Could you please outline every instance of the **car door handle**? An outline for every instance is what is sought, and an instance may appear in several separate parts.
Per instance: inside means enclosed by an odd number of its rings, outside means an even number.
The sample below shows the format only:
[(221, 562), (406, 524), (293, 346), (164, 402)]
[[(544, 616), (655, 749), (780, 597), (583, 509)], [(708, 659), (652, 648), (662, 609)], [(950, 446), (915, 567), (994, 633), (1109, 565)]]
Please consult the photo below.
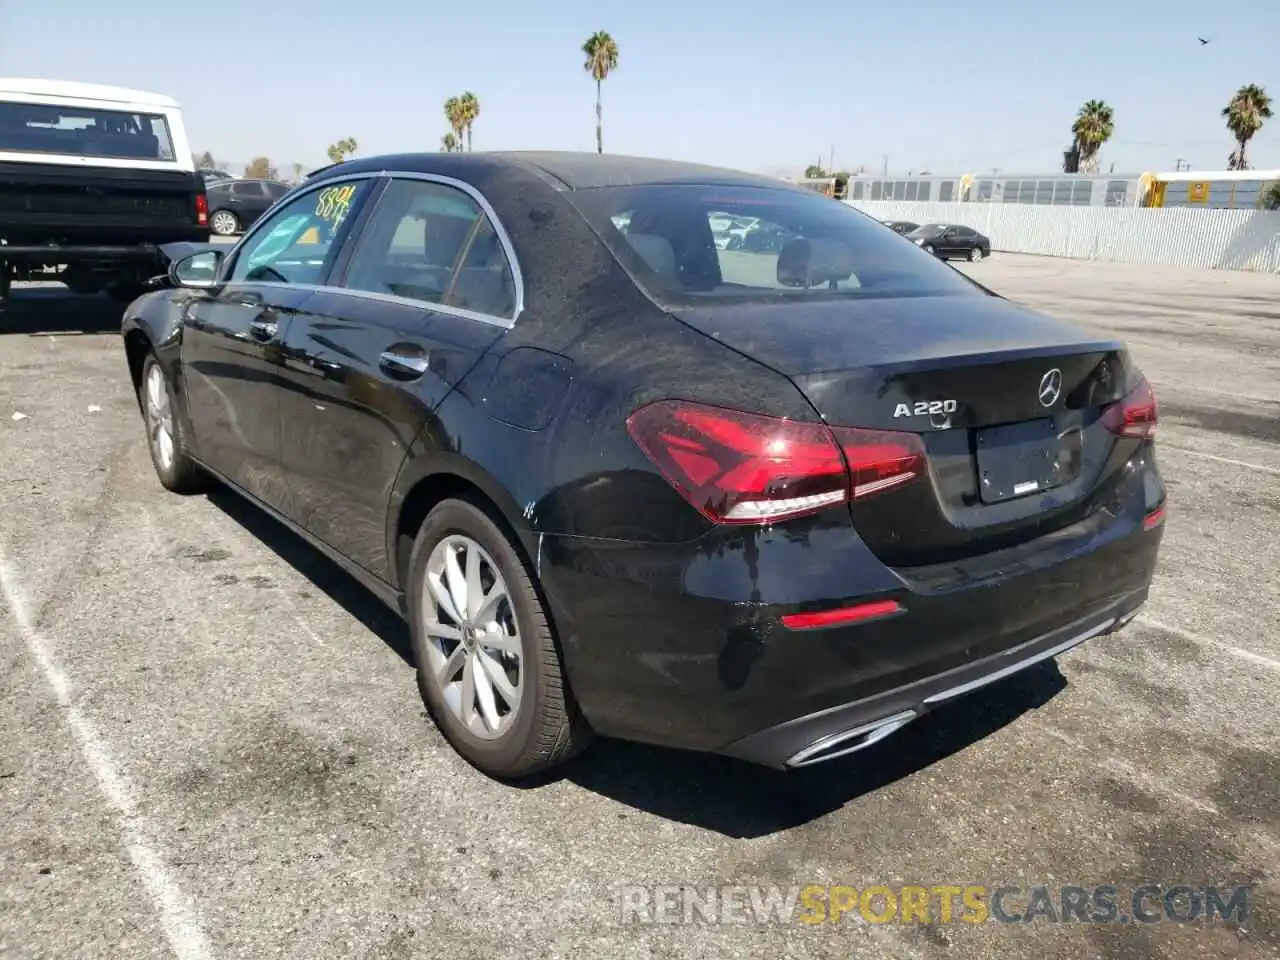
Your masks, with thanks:
[(406, 380), (418, 379), (429, 370), (429, 356), (425, 354), (411, 354), (389, 350), (382, 353), (379, 358), (379, 365), (388, 375), (395, 379)]
[(268, 341), (274, 339), (278, 331), (278, 325), (275, 320), (254, 319), (249, 322), (249, 332), (256, 340), (263, 341)]

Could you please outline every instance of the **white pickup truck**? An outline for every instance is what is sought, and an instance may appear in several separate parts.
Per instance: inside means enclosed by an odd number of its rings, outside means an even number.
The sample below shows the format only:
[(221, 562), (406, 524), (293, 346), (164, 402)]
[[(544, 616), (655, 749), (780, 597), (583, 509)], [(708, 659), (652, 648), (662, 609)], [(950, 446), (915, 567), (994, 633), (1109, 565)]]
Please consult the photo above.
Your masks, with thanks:
[(149, 279), (165, 272), (167, 263), (161, 244), (209, 241), (207, 197), (203, 178), (197, 174), (178, 102), (162, 95), (114, 87), (65, 81), (0, 78), (0, 310), (6, 301), (11, 281), (54, 278), (80, 293), (107, 292), (121, 301), (135, 298)]

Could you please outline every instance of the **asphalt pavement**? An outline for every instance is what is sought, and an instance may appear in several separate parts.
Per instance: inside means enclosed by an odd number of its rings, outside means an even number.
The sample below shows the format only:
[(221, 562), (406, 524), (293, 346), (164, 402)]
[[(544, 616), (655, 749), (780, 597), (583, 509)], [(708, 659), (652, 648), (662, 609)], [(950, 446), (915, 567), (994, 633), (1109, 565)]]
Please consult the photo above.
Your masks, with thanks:
[[(602, 741), (559, 775), (520, 789), (486, 780), (451, 751), (422, 712), (403, 625), (320, 555), (234, 495), (172, 496), (154, 478), (118, 335), (120, 309), (103, 298), (70, 296), (60, 286), (19, 287), (0, 327), (0, 957), (21, 958), (380, 958), (752, 958), (946, 957), (979, 960), (1280, 956), (1280, 320), (1280, 277), (1056, 261), (999, 255), (963, 269), (1009, 297), (1126, 338), (1161, 401), (1159, 457), (1172, 495), (1159, 571), (1146, 612), (1127, 629), (960, 701), (860, 755), (789, 776), (712, 758)], [(1245, 922), (1052, 922), (868, 922), (860, 909), (840, 924), (773, 920), (646, 922), (624, 918), (624, 905), (662, 885), (758, 887), (947, 885), (1116, 887), (1252, 884)]]

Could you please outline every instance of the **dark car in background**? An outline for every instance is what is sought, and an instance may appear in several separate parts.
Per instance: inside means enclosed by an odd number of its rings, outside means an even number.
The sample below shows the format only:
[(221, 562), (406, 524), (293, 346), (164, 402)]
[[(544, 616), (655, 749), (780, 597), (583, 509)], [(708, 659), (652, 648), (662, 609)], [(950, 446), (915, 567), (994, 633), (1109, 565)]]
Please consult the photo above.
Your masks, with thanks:
[(207, 196), (210, 230), (218, 236), (232, 236), (242, 232), (254, 224), (271, 206), (291, 189), (289, 185), (275, 180), (265, 179), (236, 179), (207, 183)]
[(943, 260), (964, 259), (974, 262), (979, 262), (991, 254), (990, 240), (972, 228), (963, 225), (953, 224), (932, 223), (920, 226), (905, 235), (927, 252)]
[(913, 222), (889, 220), (883, 222), (897, 233), (905, 235), (917, 229), (919, 225)]
[[(1155, 457), (1156, 398), (1125, 345), (1011, 303), (885, 231), (875, 219), (811, 191), (736, 171), (597, 153), (433, 153), (356, 159), (319, 173), (283, 200), (233, 248), (210, 243), (173, 263), (170, 288), (139, 297), (125, 313), (123, 343), (161, 485), (192, 493), (219, 479), (305, 537), (407, 620), (423, 699), (449, 742), (476, 767), (499, 778), (526, 775), (566, 759), (596, 734), (719, 753), (789, 770), (863, 749), (937, 706), (1127, 624), (1146, 600), (1162, 536), (1166, 495)], [(761, 249), (717, 250), (711, 222), (752, 220)]]

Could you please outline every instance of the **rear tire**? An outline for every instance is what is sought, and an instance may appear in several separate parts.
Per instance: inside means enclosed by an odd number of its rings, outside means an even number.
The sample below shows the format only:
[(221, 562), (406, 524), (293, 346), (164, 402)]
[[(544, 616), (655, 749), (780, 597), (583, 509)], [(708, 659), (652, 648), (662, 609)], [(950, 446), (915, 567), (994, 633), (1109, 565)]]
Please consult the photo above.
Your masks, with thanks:
[(173, 391), (168, 379), (154, 354), (149, 352), (143, 364), (138, 393), (138, 398), (147, 430), (148, 444), (154, 468), (162, 485), (171, 492), (185, 494), (200, 492), (208, 487), (208, 478), (191, 457), (186, 430), (177, 408)]
[[(483, 510), (464, 500), (447, 499), (431, 510), (418, 532), (411, 555), (406, 586), (410, 628), (420, 691), (432, 718), (452, 747), (471, 764), (494, 779), (515, 779), (546, 770), (565, 761), (585, 747), (591, 733), (573, 700), (547, 613), (531, 575), (504, 532)], [(462, 589), (450, 589), (456, 579)]]
[(240, 223), (238, 218), (232, 211), (221, 209), (210, 214), (209, 221), (211, 232), (219, 236), (232, 236), (240, 232)]
[(978, 263), (982, 261), (984, 257), (983, 250), (979, 247), (975, 247), (970, 250), (969, 259), (971, 263)]

